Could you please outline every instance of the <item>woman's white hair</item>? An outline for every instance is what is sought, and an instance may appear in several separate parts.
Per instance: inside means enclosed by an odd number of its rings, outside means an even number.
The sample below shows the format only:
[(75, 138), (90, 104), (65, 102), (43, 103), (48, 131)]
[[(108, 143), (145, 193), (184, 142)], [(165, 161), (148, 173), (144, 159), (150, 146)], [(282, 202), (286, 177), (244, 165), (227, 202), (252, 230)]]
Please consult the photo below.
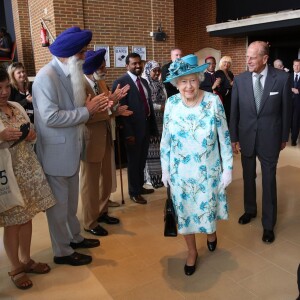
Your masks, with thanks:
[[(203, 72), (200, 72), (196, 73), (192, 73), (198, 76), (199, 82), (200, 83), (204, 80), (204, 76)], [(180, 77), (175, 78), (169, 82), (173, 85), (173, 86), (177, 88), (177, 83), (179, 78), (185, 76), (186, 76), (188, 75), (184, 75), (182, 76), (178, 76)], [(192, 74), (187, 74), (190, 75)]]

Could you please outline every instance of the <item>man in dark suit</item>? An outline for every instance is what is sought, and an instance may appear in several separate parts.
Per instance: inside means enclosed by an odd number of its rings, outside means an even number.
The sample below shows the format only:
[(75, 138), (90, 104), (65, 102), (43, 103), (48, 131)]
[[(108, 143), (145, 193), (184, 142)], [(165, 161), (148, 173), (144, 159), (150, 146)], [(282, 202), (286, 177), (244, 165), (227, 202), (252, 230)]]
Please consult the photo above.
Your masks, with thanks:
[(201, 82), (200, 87), (203, 90), (209, 92), (214, 93), (216, 88), (220, 85), (221, 81), (221, 78), (216, 78), (215, 75), (216, 61), (214, 57), (212, 56), (208, 56), (210, 57), (205, 58), (205, 63), (207, 63), (210, 65), (204, 73), (204, 80)]
[[(176, 60), (177, 58), (181, 58), (182, 56), (182, 50), (178, 48), (175, 48), (171, 49), (171, 61), (163, 66), (162, 67), (161, 77), (163, 82), (165, 81), (167, 76), (169, 73), (169, 68), (172, 62)], [(168, 98), (175, 94), (179, 93), (178, 92), (177, 88), (174, 86), (169, 82), (165, 83), (164, 84), (166, 89), (167, 95)]]
[(144, 170), (148, 152), (150, 135), (158, 135), (158, 131), (155, 119), (150, 89), (146, 80), (140, 77), (142, 71), (142, 67), (140, 55), (136, 53), (130, 53), (126, 58), (127, 73), (116, 80), (113, 84), (113, 92), (117, 87), (119, 83), (121, 88), (128, 84), (130, 85), (130, 89), (128, 93), (120, 102), (123, 105), (128, 105), (128, 110), (133, 111), (133, 115), (128, 117), (119, 117), (120, 121), (121, 134), (125, 141), (128, 164), (128, 187), (130, 198), (135, 202), (141, 204), (146, 204), (147, 200), (141, 195), (146, 194), (153, 193), (154, 189), (147, 189), (143, 188), (144, 180)]
[(293, 62), (293, 69), (294, 71), (292, 76), (291, 74), (292, 96), (293, 101), (292, 99), (293, 104), (292, 109), (292, 114), (291, 135), (291, 145), (296, 147), (299, 134), (300, 122), (300, 69), (300, 59), (295, 59)]
[(272, 243), (275, 238), (273, 229), (276, 223), (277, 211), (276, 169), (280, 151), (284, 149), (288, 140), (291, 117), (291, 88), (288, 74), (267, 65), (269, 50), (267, 43), (260, 41), (255, 41), (248, 46), (246, 59), (247, 59), (248, 70), (235, 78), (233, 87), (231, 112), (230, 131), (233, 151), (237, 154), (240, 149), (243, 169), (244, 189), (244, 206), (245, 212), (239, 219), (239, 224), (246, 224), (256, 217), (257, 211), (255, 177), (256, 179), (256, 157), (260, 160), (262, 173), (263, 194), (262, 205), (262, 224), (264, 229), (262, 240), (267, 243)]

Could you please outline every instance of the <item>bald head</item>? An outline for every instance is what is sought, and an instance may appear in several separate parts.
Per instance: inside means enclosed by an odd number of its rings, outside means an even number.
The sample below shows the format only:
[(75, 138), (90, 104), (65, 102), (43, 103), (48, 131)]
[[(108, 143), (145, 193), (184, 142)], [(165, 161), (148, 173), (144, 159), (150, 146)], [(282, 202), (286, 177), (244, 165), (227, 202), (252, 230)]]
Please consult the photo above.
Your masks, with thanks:
[(284, 68), (283, 62), (279, 59), (276, 59), (273, 63), (274, 68), (275, 68), (283, 70)]
[(256, 41), (252, 43), (248, 46), (246, 57), (248, 69), (251, 72), (260, 73), (263, 71), (266, 66), (268, 60), (269, 50), (269, 46), (266, 42), (260, 41)]
[(182, 56), (182, 50), (178, 48), (173, 48), (171, 51), (171, 59), (173, 63), (177, 58), (181, 58)]

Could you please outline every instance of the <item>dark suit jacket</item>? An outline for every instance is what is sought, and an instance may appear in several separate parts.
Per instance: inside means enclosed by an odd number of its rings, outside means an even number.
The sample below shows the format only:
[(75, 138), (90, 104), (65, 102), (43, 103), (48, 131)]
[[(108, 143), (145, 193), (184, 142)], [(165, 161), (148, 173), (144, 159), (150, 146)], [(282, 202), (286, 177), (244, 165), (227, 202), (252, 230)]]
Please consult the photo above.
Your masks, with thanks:
[[(230, 101), (232, 87), (229, 80), (225, 74), (222, 70), (217, 70), (215, 73), (215, 77), (217, 78), (221, 78), (221, 82), (219, 87), (216, 90), (218, 93), (222, 98), (224, 102), (229, 101)], [(231, 80), (232, 82), (234, 78), (234, 77), (233, 73), (230, 71), (228, 71), (228, 75)]]
[[(295, 86), (294, 85), (294, 76), (295, 76), (294, 72), (290, 74), (291, 87), (294, 87), (299, 90), (300, 93), (300, 77), (299, 77), (297, 82)], [(300, 94), (296, 94), (292, 93), (293, 99), (297, 99), (300, 100)]]
[(259, 147), (259, 151), (267, 157), (274, 158), (278, 157), (280, 151), (281, 143), (288, 141), (289, 132), (291, 121), (291, 86), (288, 74), (269, 66), (260, 107), (258, 114), (255, 105), (252, 80), (252, 73), (247, 71), (235, 77), (232, 93), (231, 104), (230, 131), (231, 141), (240, 143), (241, 149), (241, 153), (246, 156), (251, 156), (254, 152), (255, 146)]
[[(168, 83), (164, 83), (168, 98), (178, 93), (178, 91), (176, 87), (171, 84), (172, 83), (166, 82)], [(172, 61), (162, 66), (162, 71), (161, 75), (162, 81), (163, 82), (165, 81), (167, 76), (169, 73), (169, 68), (172, 62)]]
[[(155, 118), (152, 100), (151, 99), (151, 91), (146, 80), (141, 77), (141, 81), (144, 87), (146, 87), (148, 96), (147, 100), (149, 105), (150, 111), (150, 115), (148, 118), (145, 113), (145, 109), (143, 101), (141, 98), (140, 93), (136, 85), (128, 74), (126, 74), (114, 81), (112, 89), (113, 93), (119, 83), (122, 88), (127, 84), (131, 85), (128, 94), (124, 98), (120, 100), (121, 105), (128, 105), (129, 110), (133, 111), (133, 115), (126, 117), (119, 116), (117, 121), (120, 121), (120, 125), (122, 128), (122, 133), (125, 138), (130, 136), (134, 136), (139, 139), (144, 138), (147, 133), (154, 136), (158, 136), (158, 131)], [(147, 132), (147, 119), (149, 120), (150, 132)]]
[(213, 92), (212, 88), (213, 82), (214, 84), (215, 78), (211, 73), (205, 72), (204, 73), (204, 79), (200, 84), (200, 89), (204, 90), (205, 91), (213, 93), (211, 92)]

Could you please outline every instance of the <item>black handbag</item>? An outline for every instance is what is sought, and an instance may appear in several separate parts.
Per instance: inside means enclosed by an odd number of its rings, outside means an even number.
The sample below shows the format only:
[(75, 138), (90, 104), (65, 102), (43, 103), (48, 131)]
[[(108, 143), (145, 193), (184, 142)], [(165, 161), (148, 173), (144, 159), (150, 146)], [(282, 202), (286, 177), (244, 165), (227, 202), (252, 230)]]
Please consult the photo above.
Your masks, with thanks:
[(165, 225), (164, 228), (164, 236), (169, 237), (175, 237), (177, 236), (177, 232), (176, 215), (170, 193), (170, 186), (168, 186), (167, 189), (167, 197), (165, 205), (164, 218)]

